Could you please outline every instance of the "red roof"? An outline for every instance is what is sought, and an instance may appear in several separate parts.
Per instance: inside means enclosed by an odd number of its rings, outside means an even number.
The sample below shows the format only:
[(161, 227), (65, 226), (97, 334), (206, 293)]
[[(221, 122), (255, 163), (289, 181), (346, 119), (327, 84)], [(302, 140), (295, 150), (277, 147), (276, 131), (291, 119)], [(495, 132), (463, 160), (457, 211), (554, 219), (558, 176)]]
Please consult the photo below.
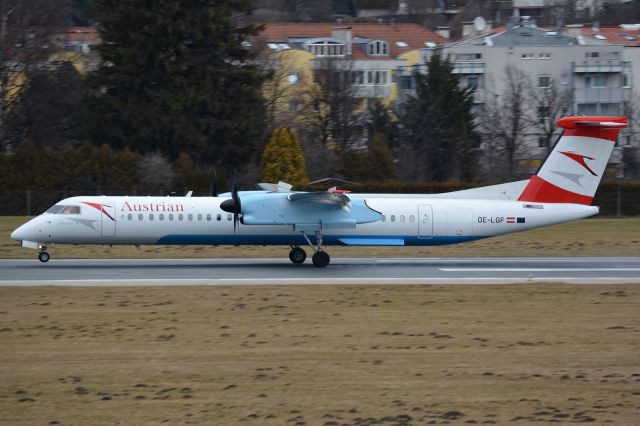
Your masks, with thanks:
[[(265, 29), (256, 37), (267, 42), (285, 42), (292, 38), (310, 38), (331, 37), (332, 30), (338, 28), (351, 28), (352, 34), (352, 39), (358, 37), (366, 39), (378, 39), (388, 42), (390, 50), (390, 56), (369, 56), (356, 46), (353, 46), (352, 52), (354, 59), (384, 59), (395, 58), (402, 54), (415, 49), (428, 47), (424, 43), (444, 44), (449, 40), (422, 26), (411, 23), (398, 23), (394, 24), (384, 23), (353, 23), (347, 24), (325, 23), (265, 23)], [(396, 42), (405, 42), (408, 47), (399, 47)]]
[(625, 29), (621, 27), (600, 27), (598, 31), (592, 27), (584, 27), (580, 29), (583, 36), (594, 37), (598, 35), (606, 37), (606, 40), (602, 38), (602, 41), (617, 45), (632, 46), (640, 47), (640, 31), (633, 29)]
[(74, 42), (85, 42), (91, 44), (97, 45), (101, 43), (101, 39), (99, 34), (96, 28), (92, 27), (72, 27), (67, 29), (66, 33), (66, 37), (67, 41)]

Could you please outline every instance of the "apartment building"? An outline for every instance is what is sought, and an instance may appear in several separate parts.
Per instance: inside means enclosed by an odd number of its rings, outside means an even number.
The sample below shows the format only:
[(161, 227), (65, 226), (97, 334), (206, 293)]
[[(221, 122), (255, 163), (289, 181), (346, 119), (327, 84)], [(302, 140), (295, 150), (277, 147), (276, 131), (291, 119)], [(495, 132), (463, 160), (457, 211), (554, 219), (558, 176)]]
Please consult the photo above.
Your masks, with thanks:
[(416, 23), (354, 23), (342, 26), (330, 23), (266, 23), (263, 31), (254, 39), (247, 43), (247, 47), (254, 50), (258, 59), (264, 66), (273, 70), (272, 82), (267, 85), (265, 96), (273, 101), (276, 114), (282, 116), (295, 115), (306, 101), (306, 94), (313, 90), (315, 72), (327, 66), (334, 67), (354, 88), (354, 95), (365, 103), (369, 100), (376, 99), (389, 104), (397, 99), (396, 71), (400, 68), (415, 65), (422, 60), (422, 49), (441, 45), (448, 40)]
[[(451, 61), (463, 87), (476, 86), (474, 109), (479, 118), (493, 100), (505, 93), (508, 82), (507, 69), (517, 70), (529, 80), (533, 91), (557, 90), (562, 96), (562, 112), (568, 114), (603, 115), (631, 114), (638, 103), (637, 90), (640, 85), (638, 72), (634, 72), (633, 63), (638, 64), (640, 51), (639, 26), (608, 28), (577, 26), (549, 29), (539, 28), (530, 23), (492, 30), (487, 33), (445, 45), (441, 50)], [(523, 137), (524, 143), (517, 154), (524, 172), (535, 170), (549, 150), (548, 140), (543, 138), (539, 126), (533, 125), (528, 128)], [(398, 81), (401, 89), (398, 96), (400, 109), (407, 97), (413, 94), (413, 82), (412, 73), (417, 70), (424, 73), (424, 65), (398, 69)], [(614, 165), (622, 163), (622, 151), (626, 148), (637, 148), (639, 136), (637, 129), (632, 126), (622, 134), (612, 161)], [(539, 120), (550, 120), (548, 105), (530, 105), (538, 114)], [(423, 65), (432, 53), (434, 49), (422, 49)], [(530, 99), (524, 99), (528, 103), (537, 102), (544, 96), (537, 97), (534, 92), (529, 92)], [(616, 174), (624, 172), (617, 169)]]

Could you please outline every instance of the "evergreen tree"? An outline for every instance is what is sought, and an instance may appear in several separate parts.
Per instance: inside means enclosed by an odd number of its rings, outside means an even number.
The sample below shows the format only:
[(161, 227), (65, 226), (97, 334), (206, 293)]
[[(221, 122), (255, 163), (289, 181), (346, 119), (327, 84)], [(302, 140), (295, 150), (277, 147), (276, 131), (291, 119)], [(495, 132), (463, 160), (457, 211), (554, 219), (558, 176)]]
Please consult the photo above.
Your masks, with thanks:
[(454, 178), (470, 181), (474, 178), (474, 173), (477, 168), (474, 155), (480, 140), (474, 129), (474, 115), (471, 110), (475, 88), (460, 89), (457, 76), (452, 73), (453, 65), (436, 50), (427, 65), (428, 70), (427, 75), (416, 73), (416, 95), (408, 101), (401, 121), (405, 126), (406, 143), (411, 152), (411, 158), (414, 162), (413, 166), (416, 170), (415, 178), (433, 181), (444, 181)]
[(295, 131), (287, 128), (281, 128), (275, 130), (272, 135), (269, 142), (266, 146), (262, 158), (262, 179), (267, 182), (277, 182), (281, 180), (286, 182), (294, 186), (304, 185), (309, 182), (305, 169), (305, 164), (304, 157), (299, 139)]
[(90, 82), (92, 91), (89, 134), (95, 144), (106, 143), (114, 147), (129, 147), (142, 153), (161, 152), (175, 160), (182, 151), (204, 164), (215, 165), (228, 171), (246, 163), (261, 139), (264, 126), (264, 107), (260, 89), (265, 76), (256, 66), (249, 64), (250, 54), (242, 45), (243, 40), (261, 30), (257, 26), (240, 24), (241, 18), (252, 11), (250, 0), (173, 0), (157, 1), (135, 0), (95, 0), (103, 43), (99, 48), (103, 63)]

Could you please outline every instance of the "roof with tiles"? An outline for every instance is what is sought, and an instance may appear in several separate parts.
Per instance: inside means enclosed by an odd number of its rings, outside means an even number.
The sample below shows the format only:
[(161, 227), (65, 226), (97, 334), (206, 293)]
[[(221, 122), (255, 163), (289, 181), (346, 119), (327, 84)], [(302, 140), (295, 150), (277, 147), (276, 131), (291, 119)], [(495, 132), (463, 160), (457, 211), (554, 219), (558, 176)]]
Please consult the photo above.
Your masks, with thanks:
[(582, 36), (591, 37), (602, 42), (618, 45), (622, 45), (632, 47), (640, 47), (640, 25), (635, 26), (615, 27), (599, 27), (601, 28), (585, 27), (579, 28)]
[(256, 37), (268, 43), (273, 42), (288, 43), (293, 40), (314, 38), (331, 37), (333, 28), (351, 28), (352, 40), (357, 38), (375, 40), (383, 40), (388, 42), (390, 53), (387, 57), (376, 57), (368, 55), (354, 43), (352, 51), (353, 59), (384, 59), (395, 58), (411, 50), (428, 47), (425, 43), (445, 44), (448, 40), (422, 26), (410, 23), (355, 23), (347, 24), (325, 23), (267, 23), (264, 30)]

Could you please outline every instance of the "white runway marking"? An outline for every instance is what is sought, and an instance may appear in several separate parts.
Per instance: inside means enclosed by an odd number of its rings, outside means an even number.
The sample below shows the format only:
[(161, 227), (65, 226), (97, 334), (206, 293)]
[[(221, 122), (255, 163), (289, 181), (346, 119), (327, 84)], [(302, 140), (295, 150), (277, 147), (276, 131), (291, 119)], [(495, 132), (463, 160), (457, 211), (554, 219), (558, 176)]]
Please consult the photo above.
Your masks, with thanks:
[(438, 270), (445, 272), (613, 272), (617, 271), (622, 272), (640, 272), (640, 268), (468, 268), (465, 267), (461, 268), (438, 268)]
[(590, 284), (612, 284), (637, 283), (638, 280), (626, 278), (596, 277), (529, 277), (525, 278), (485, 277), (427, 278), (376, 278), (364, 277), (362, 278), (277, 278), (199, 279), (108, 279), (52, 280), (32, 281), (28, 280), (12, 281), (0, 280), (0, 286), (15, 286), (19, 287), (48, 286), (99, 287), (144, 286), (225, 286), (242, 285), (249, 286), (272, 285), (435, 285), (439, 284), (458, 285), (524, 284), (543, 283)]

